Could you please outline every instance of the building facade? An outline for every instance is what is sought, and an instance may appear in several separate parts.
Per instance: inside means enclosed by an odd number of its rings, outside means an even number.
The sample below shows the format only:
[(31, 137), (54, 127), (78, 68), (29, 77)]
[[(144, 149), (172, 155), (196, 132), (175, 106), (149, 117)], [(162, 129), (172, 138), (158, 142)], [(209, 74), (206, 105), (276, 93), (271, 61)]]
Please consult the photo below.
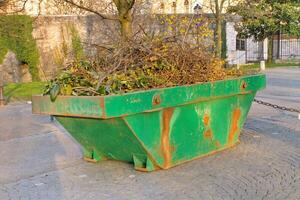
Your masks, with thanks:
[[(152, 8), (154, 13), (175, 14), (173, 13), (180, 14), (190, 14), (195, 13), (195, 8), (198, 6), (202, 7), (201, 8), (203, 13), (212, 13), (212, 10), (214, 10), (212, 0), (156, 0), (153, 4), (153, 8)], [(224, 8), (223, 12), (225, 12), (227, 7), (231, 5), (235, 2), (237, 2), (237, 0), (226, 0), (224, 3)]]
[[(10, 13), (22, 10), (23, 13), (31, 16), (42, 15), (82, 15), (88, 14), (88, 12), (75, 8), (64, 2), (60, 0), (8, 0), (6, 12)], [(195, 6), (201, 7), (201, 12), (206, 13), (212, 13), (213, 5), (210, 0), (149, 0), (143, 0), (139, 1), (136, 1), (137, 7), (145, 12), (150, 12), (156, 14), (190, 14), (194, 13)], [(74, 0), (78, 5), (87, 7), (102, 13), (114, 13), (115, 9), (113, 5), (110, 0), (92, 1), (94, 0)], [(226, 0), (224, 4), (224, 12), (228, 6), (231, 5), (233, 0)], [(238, 0), (234, 0), (235, 2)]]

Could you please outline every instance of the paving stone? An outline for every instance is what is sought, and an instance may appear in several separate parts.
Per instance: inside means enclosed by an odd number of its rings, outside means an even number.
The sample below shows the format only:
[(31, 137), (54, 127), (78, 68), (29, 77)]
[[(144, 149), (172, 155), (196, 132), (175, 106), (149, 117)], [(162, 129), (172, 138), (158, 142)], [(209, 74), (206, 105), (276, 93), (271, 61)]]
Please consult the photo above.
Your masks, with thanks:
[[(300, 200), (300, 121), (296, 114), (280, 111), (255, 104), (254, 103), (241, 136), (241, 143), (233, 148), (206, 158), (193, 161), (166, 171), (160, 171), (149, 173), (136, 172), (130, 164), (112, 161), (107, 161), (96, 164), (87, 163), (82, 160), (79, 146), (58, 124), (49, 122), (44, 116), (31, 116), (30, 111), (30, 105), (12, 105), (0, 110), (1, 121), (6, 114), (14, 118), (14, 113), (18, 114), (19, 123), (16, 124), (16, 129), (3, 129), (10, 130), (9, 135), (0, 131), (0, 199), (32, 199), (51, 200), (68, 199), (73, 200), (90, 199), (133, 200), (206, 199), (246, 200), (265, 199), (283, 199)], [(290, 68), (288, 69), (275, 69), (267, 72), (269, 85), (268, 89), (259, 93), (257, 98), (288, 106), (300, 106), (300, 68)], [(8, 120), (0, 126), (8, 125)], [(25, 125), (21, 122), (24, 118)]]

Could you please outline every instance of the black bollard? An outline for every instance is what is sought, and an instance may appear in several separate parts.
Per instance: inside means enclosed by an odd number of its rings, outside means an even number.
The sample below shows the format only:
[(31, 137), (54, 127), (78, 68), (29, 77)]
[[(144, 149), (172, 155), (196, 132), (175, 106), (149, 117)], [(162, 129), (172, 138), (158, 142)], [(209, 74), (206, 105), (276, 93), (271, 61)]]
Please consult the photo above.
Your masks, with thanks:
[(4, 86), (3, 75), (1, 71), (0, 76), (0, 107), (5, 105), (6, 104), (4, 96)]

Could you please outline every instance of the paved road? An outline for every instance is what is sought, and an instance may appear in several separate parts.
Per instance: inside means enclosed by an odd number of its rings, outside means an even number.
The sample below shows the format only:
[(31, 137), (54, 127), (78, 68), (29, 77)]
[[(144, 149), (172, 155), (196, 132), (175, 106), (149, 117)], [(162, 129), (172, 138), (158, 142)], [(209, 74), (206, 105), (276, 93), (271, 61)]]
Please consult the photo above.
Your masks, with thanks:
[[(97, 164), (91, 164), (83, 161), (79, 145), (58, 125), (50, 121), (48, 117), (31, 115), (30, 105), (22, 104), (15, 104), (0, 109), (0, 200), (13, 199), (27, 199), (58, 200), (62, 199), (75, 200), (91, 199), (136, 200), (147, 199), (151, 200), (220, 199), (283, 199), (300, 200), (300, 122), (297, 115), (254, 104), (241, 137), (241, 144), (234, 148), (212, 156), (185, 164), (166, 171), (160, 171), (152, 173), (135, 172), (130, 164), (108, 161)], [(288, 106), (300, 108), (300, 68), (293, 68), (287, 69), (281, 68), (267, 72), (269, 88), (257, 95), (259, 99)]]

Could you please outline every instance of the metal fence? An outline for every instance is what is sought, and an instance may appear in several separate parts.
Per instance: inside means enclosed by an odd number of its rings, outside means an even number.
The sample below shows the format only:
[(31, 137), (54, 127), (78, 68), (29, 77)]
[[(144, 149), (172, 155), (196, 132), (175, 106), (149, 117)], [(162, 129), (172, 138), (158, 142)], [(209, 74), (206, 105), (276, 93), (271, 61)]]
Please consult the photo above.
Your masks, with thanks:
[(246, 62), (255, 62), (259, 61), (264, 60), (264, 46), (263, 42), (259, 41), (247, 40), (246, 43)]
[[(292, 36), (287, 34), (278, 34), (273, 37), (273, 45), (272, 59), (275, 60), (299, 60), (300, 58), (300, 38), (296, 36)], [(269, 48), (266, 46), (264, 46), (264, 43), (259, 41), (254, 41), (250, 39), (246, 41), (246, 62), (255, 62), (267, 59), (267, 54), (268, 50), (264, 48)]]
[(276, 36), (274, 36), (273, 41), (273, 59), (282, 60), (291, 60), (300, 59), (300, 38), (296, 36), (292, 36), (285, 34), (279, 34)]

